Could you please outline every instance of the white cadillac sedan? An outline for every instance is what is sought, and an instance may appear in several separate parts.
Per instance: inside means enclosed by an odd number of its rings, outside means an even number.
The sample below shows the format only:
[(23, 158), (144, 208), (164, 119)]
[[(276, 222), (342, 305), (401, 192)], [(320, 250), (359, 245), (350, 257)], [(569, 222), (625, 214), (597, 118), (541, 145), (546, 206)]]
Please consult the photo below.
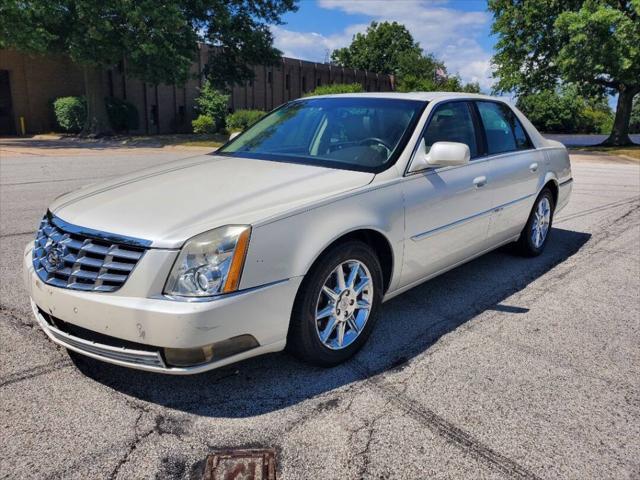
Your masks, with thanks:
[(498, 99), (477, 95), (441, 93), (374, 93), (304, 98), (281, 106), (211, 155), (186, 159), (85, 188), (56, 198), (43, 218), (34, 243), (27, 246), (24, 257), (24, 277), (37, 321), (51, 340), (75, 352), (118, 365), (171, 374), (194, 374), (264, 353), (288, 349), (304, 360), (323, 366), (337, 365), (355, 354), (373, 331), (381, 303), (427, 280), (502, 245), (514, 242), (525, 256), (541, 255), (550, 238), (553, 215), (567, 204), (573, 184), (568, 154), (563, 145), (543, 138), (522, 113)]

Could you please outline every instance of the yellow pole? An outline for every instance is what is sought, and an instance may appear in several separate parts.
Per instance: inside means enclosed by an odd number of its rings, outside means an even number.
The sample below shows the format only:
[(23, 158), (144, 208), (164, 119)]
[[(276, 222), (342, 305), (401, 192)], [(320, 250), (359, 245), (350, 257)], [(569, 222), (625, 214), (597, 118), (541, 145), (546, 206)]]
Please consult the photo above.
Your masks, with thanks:
[(19, 118), (21, 133), (22, 136), (26, 136), (25, 120), (24, 116), (20, 116)]

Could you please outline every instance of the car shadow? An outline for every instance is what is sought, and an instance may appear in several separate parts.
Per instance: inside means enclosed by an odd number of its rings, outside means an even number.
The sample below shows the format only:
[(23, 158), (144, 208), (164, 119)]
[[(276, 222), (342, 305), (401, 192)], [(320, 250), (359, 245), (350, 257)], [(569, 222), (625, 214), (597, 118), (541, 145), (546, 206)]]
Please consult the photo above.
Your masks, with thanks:
[(576, 253), (591, 238), (590, 234), (554, 228), (545, 253), (537, 258), (524, 258), (514, 255), (508, 247), (490, 253), (421, 285), (385, 303), (375, 329), (364, 348), (350, 361), (330, 369), (309, 366), (284, 353), (262, 356), (195, 376), (177, 377), (122, 368), (77, 355), (72, 356), (74, 363), (87, 376), (124, 394), (173, 409), (209, 417), (244, 418), (272, 412), (391, 369), (401, 369), (414, 358), (428, 349), (442, 336), (454, 330), (486, 310), (496, 310), (513, 316), (528, 312), (527, 305), (502, 304), (504, 300)]

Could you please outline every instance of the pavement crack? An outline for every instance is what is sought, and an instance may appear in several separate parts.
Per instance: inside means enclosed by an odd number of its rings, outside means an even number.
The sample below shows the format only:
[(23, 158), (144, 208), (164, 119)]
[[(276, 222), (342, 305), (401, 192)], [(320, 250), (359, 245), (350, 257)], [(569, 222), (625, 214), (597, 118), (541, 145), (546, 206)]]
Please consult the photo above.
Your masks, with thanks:
[(59, 360), (45, 365), (40, 365), (23, 370), (9, 375), (0, 382), (0, 388), (1, 388), (26, 380), (31, 379), (65, 368), (72, 366), (72, 362), (68, 358), (66, 359)]
[(350, 433), (350, 440), (351, 440), (362, 431), (366, 430), (367, 434), (365, 443), (363, 448), (354, 455), (355, 458), (362, 458), (362, 464), (359, 469), (357, 478), (363, 478), (368, 473), (371, 461), (370, 452), (374, 437), (376, 424), (378, 420), (387, 415), (388, 411), (388, 407), (391, 403), (391, 400), (387, 400), (385, 404), (380, 409), (378, 414), (374, 418), (367, 422), (361, 427), (355, 430)]
[(4, 234), (0, 235), (0, 238), (7, 238), (20, 236), (29, 235), (35, 235), (36, 232), (32, 230), (29, 231), (19, 232)]
[(134, 433), (135, 435), (133, 441), (130, 442), (124, 456), (121, 458), (112, 471), (109, 476), (110, 480), (117, 478), (118, 474), (123, 466), (127, 463), (129, 459), (136, 449), (139, 443), (141, 442), (153, 433), (154, 429), (149, 430), (142, 434), (138, 433), (138, 427), (140, 423), (145, 412), (141, 410), (138, 415), (134, 423)]
[(540, 478), (515, 461), (501, 454), (425, 406), (420, 405), (408, 398), (406, 394), (387, 386), (380, 378), (372, 377), (365, 367), (355, 360), (353, 367), (366, 379), (363, 383), (368, 386), (391, 404), (409, 414), (412, 418), (480, 461), (490, 467), (514, 478), (530, 480), (536, 480)]
[(154, 411), (149, 406), (143, 405), (125, 398), (125, 403), (131, 408), (139, 412), (133, 425), (134, 435), (133, 440), (129, 442), (125, 453), (115, 466), (109, 476), (110, 480), (116, 479), (122, 468), (127, 464), (139, 445), (152, 435), (157, 434), (158, 436), (169, 435), (174, 435), (179, 441), (187, 432), (188, 420), (180, 420), (160, 414), (155, 415), (152, 427), (141, 433), (139, 431), (144, 415)]
[(554, 220), (554, 225), (558, 225), (573, 219), (578, 218), (602, 211), (619, 207), (629, 204), (633, 203), (637, 203), (640, 199), (637, 195), (633, 197), (624, 199), (616, 201), (606, 204), (576, 212), (565, 216), (559, 216), (555, 222)]
[(30, 329), (34, 329), (36, 325), (31, 322), (24, 321), (22, 312), (16, 310), (1, 303), (0, 304), (0, 313), (8, 317), (11, 321), (10, 323), (16, 326), (29, 328)]

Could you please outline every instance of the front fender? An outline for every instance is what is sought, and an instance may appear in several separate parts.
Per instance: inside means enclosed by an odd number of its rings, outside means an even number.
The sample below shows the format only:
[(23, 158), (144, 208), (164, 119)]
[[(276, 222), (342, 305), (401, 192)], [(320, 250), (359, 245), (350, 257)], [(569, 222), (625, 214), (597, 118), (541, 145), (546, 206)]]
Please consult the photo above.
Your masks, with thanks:
[(288, 278), (304, 276), (321, 253), (330, 245), (342, 236), (360, 229), (374, 230), (385, 236), (391, 246), (394, 259), (393, 263), (391, 289), (400, 275), (404, 244), (404, 212), (401, 185), (396, 182), (383, 186), (373, 186), (369, 189), (354, 194), (263, 225), (258, 225), (253, 229), (241, 282), (241, 288), (249, 288)]

